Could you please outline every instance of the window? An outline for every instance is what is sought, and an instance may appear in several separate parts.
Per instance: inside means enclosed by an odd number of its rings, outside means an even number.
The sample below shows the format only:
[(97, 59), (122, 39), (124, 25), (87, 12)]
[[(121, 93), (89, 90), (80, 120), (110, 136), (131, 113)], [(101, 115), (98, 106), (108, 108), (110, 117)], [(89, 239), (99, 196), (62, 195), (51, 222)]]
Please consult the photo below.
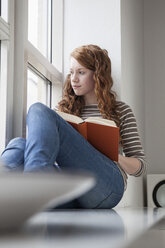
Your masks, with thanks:
[[(28, 56), (27, 61), (32, 67), (36, 69), (35, 73), (39, 72), (41, 77), (47, 79), (47, 82), (51, 82), (50, 86), (47, 90), (47, 93), (50, 97), (50, 101), (52, 104), (52, 106), (56, 105), (59, 100), (60, 100), (62, 88), (62, 58), (63, 52), (62, 43), (63, 25), (63, 0), (28, 0), (28, 41), (27, 46)], [(30, 102), (29, 98), (27, 102)], [(30, 95), (27, 96), (30, 98)]]
[(29, 67), (28, 71), (27, 90), (27, 111), (32, 104), (36, 102), (41, 102), (50, 107), (51, 107), (51, 82), (47, 80), (47, 79), (37, 72), (36, 71), (33, 67)]
[(63, 34), (63, 1), (61, 0), (28, 0), (28, 39), (34, 47), (38, 49), (49, 61), (49, 62), (53, 64), (58, 71), (62, 72), (62, 62), (63, 42), (62, 38)]
[(14, 137), (21, 136), (24, 134), (25, 126), (25, 118), (27, 110), (32, 103), (39, 101), (51, 107), (54, 107), (60, 99), (62, 94), (62, 84), (63, 78), (62, 73), (63, 41), (63, 0), (14, 0), (10, 1), (4, 0), (0, 0), (0, 61), (2, 62), (0, 65), (0, 114), (1, 118), (0, 127), (0, 150), (2, 150), (7, 142)]
[(44, 1), (46, 0), (29, 0), (28, 3), (28, 40), (51, 62), (51, 36), (52, 16), (52, 4), (51, 6), (52, 1), (50, 0)]
[(7, 23), (8, 21), (8, 0), (1, 0), (0, 3), (0, 15)]

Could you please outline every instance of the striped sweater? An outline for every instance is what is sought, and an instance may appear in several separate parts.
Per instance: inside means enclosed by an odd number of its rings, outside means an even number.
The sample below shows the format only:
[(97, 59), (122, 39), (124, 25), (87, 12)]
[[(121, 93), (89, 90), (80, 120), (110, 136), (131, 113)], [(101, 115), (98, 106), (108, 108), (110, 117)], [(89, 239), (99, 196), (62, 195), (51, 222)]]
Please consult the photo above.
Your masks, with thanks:
[[(120, 143), (119, 148), (119, 153), (123, 155), (123, 152), (126, 157), (134, 157), (140, 160), (141, 162), (141, 167), (136, 173), (132, 175), (137, 177), (141, 175), (145, 172), (146, 167), (144, 151), (143, 151), (139, 136), (135, 117), (130, 107), (126, 104), (124, 102), (118, 101), (117, 104), (117, 109), (116, 109), (120, 114), (120, 135), (122, 139), (122, 147)], [(85, 119), (89, 117), (101, 117), (101, 115), (98, 108), (97, 109), (97, 104), (93, 104), (89, 105), (86, 105), (83, 110), (81, 116), (82, 119)], [(126, 187), (127, 181), (127, 176), (126, 172), (122, 169), (119, 163), (117, 163), (117, 165), (121, 171), (122, 174), (124, 179), (125, 185)]]

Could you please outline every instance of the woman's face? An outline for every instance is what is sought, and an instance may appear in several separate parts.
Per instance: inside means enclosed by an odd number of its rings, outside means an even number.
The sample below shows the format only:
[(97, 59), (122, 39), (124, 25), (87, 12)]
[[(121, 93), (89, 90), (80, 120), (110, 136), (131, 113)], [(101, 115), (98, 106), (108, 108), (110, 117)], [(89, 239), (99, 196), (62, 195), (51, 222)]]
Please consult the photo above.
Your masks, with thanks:
[(87, 103), (90, 98), (96, 98), (94, 90), (95, 88), (95, 82), (93, 78), (94, 73), (93, 71), (86, 68), (80, 64), (79, 64), (77, 60), (72, 57), (71, 56), (70, 63), (70, 67), (71, 81), (71, 85), (75, 94), (79, 96), (84, 96), (85, 102), (87, 99)]

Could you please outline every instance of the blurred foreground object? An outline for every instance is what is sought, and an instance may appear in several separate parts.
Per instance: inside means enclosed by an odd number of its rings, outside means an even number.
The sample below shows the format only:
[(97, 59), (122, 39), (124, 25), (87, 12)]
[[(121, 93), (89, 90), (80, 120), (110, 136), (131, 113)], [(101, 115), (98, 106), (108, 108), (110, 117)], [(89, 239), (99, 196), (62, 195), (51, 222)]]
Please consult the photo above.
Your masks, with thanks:
[(26, 174), (18, 173), (0, 173), (0, 229), (9, 229), (19, 227), (28, 218), (39, 211), (47, 208), (53, 206), (53, 207), (64, 202), (71, 200), (87, 191), (94, 185), (95, 181), (93, 177), (89, 175), (84, 174), (68, 173), (61, 173), (24, 173)]

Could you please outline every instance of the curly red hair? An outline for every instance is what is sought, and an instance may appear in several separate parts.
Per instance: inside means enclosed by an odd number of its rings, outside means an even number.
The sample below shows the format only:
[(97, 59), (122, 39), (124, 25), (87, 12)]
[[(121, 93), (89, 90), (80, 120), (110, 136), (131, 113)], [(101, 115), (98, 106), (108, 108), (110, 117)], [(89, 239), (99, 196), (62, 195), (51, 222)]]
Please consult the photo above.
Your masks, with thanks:
[[(112, 90), (113, 82), (111, 74), (111, 62), (106, 49), (102, 49), (98, 46), (94, 45), (85, 45), (72, 50), (71, 57), (75, 58), (78, 62), (80, 64), (86, 68), (91, 70), (94, 72), (95, 88), (95, 92), (97, 99), (98, 104), (98, 108), (103, 118), (107, 119), (111, 119), (115, 121), (118, 127), (120, 123), (118, 114), (116, 110), (116, 93)], [(85, 104), (83, 96), (79, 96), (75, 95), (71, 85), (70, 74), (68, 74), (64, 85), (63, 94), (63, 98), (58, 104), (59, 110), (68, 113), (80, 116), (83, 108)]]

